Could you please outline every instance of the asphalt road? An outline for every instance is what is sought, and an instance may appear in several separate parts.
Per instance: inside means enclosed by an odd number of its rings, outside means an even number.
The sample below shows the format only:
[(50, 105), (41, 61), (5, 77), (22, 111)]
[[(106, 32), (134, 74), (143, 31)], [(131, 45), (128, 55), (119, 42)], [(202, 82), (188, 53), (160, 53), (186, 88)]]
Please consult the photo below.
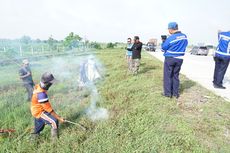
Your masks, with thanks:
[[(187, 53), (184, 58), (184, 61), (182, 66), (181, 73), (183, 74), (190, 79), (196, 82), (197, 82), (204, 87), (212, 91), (217, 95), (221, 96), (222, 97), (228, 101), (230, 101), (230, 65), (225, 75), (224, 82), (223, 80), (224, 84), (223, 85), (227, 88), (225, 89), (216, 89), (214, 88), (212, 83), (213, 79), (214, 65), (215, 64), (212, 56), (201, 56), (191, 55), (188, 53)], [(162, 52), (158, 50), (157, 52), (148, 52), (148, 53), (162, 61), (164, 60), (163, 54)]]

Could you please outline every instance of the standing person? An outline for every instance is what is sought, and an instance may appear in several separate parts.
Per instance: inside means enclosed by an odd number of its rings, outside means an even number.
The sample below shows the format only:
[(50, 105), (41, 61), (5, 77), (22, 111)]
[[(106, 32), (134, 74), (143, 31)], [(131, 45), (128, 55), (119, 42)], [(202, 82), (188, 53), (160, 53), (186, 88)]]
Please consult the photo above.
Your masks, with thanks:
[(34, 83), (32, 77), (32, 73), (30, 68), (28, 59), (27, 59), (23, 60), (23, 62), (22, 66), (19, 70), (19, 74), (20, 78), (23, 82), (23, 84), (27, 91), (28, 95), (27, 101), (31, 101), (32, 96), (33, 92)]
[(126, 47), (127, 50), (126, 55), (128, 66), (128, 70), (131, 71), (132, 71), (132, 51), (128, 50), (129, 49), (131, 49), (133, 45), (132, 43), (132, 39), (130, 38), (128, 38), (127, 41), (127, 48)]
[(126, 50), (132, 51), (132, 68), (133, 74), (137, 74), (139, 70), (140, 62), (141, 58), (142, 42), (141, 43), (138, 36), (134, 36), (134, 43), (131, 49), (126, 48), (128, 49)]
[(227, 88), (223, 86), (223, 82), (224, 76), (228, 67), (230, 60), (230, 31), (226, 32), (220, 32), (219, 30), (218, 35), (218, 37), (219, 43), (215, 52), (214, 57), (215, 64), (214, 75), (213, 84), (214, 88), (225, 89)]
[(35, 86), (33, 93), (31, 107), (31, 111), (32, 115), (35, 119), (35, 126), (34, 131), (32, 134), (33, 137), (36, 138), (39, 136), (40, 132), (44, 129), (45, 125), (45, 124), (49, 124), (51, 127), (51, 137), (53, 140), (57, 138), (58, 138), (58, 121), (62, 123), (64, 122), (64, 119), (56, 114), (51, 105), (48, 97), (47, 92), (50, 87), (56, 80), (52, 74), (48, 72), (47, 72), (42, 75), (40, 83)]
[(164, 91), (163, 95), (167, 97), (170, 97), (175, 96), (177, 99), (179, 96), (179, 86), (180, 84), (179, 79), (179, 75), (180, 71), (183, 61), (183, 56), (184, 56), (187, 45), (188, 45), (187, 36), (179, 31), (178, 28), (178, 24), (175, 22), (170, 22), (168, 25), (168, 30), (170, 35), (166, 40), (162, 40), (163, 42), (161, 48), (162, 46), (162, 51), (164, 51), (165, 60), (164, 61), (164, 78), (163, 76), (164, 82)]

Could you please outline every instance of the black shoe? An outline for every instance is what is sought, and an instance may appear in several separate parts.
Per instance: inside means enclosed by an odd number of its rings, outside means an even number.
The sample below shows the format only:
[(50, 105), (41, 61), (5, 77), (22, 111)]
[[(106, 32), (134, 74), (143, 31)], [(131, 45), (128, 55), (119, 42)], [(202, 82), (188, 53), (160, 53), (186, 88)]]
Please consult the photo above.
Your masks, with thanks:
[(169, 95), (165, 95), (164, 93), (161, 93), (161, 95), (168, 98), (172, 98), (173, 97)]
[(173, 98), (174, 96), (177, 100), (179, 97), (179, 95), (173, 95)]
[(222, 85), (219, 85), (213, 84), (214, 88), (221, 89), (225, 89), (227, 88)]

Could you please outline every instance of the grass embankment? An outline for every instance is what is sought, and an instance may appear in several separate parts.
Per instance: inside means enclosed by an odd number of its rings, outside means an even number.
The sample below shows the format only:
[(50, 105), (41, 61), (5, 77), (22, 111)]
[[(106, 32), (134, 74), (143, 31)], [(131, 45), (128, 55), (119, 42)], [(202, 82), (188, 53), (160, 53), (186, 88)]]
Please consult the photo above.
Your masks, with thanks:
[(184, 152), (229, 152), (230, 148), (230, 136), (229, 132), (230, 128), (230, 104), (197, 84), (181, 76), (181, 96), (179, 100), (182, 104), (178, 107), (176, 99), (169, 99), (161, 96), (162, 88), (162, 63), (150, 56), (144, 53), (140, 72), (137, 76), (133, 76), (127, 72), (126, 63), (123, 52), (116, 50), (102, 50), (97, 53), (97, 56), (105, 66), (106, 70), (105, 80), (98, 87), (101, 98), (98, 105), (108, 109), (110, 117), (107, 121), (102, 121), (94, 123), (87, 119), (84, 114), (80, 113), (84, 108), (84, 103), (89, 102), (89, 96), (81, 97), (81, 103), (72, 101), (80, 101), (77, 97), (82, 94), (70, 87), (65, 83), (61, 83), (51, 88), (50, 98), (58, 112), (71, 120), (79, 122), (90, 129), (85, 133), (75, 126), (65, 124), (60, 126), (61, 132), (59, 142), (54, 145), (49, 140), (49, 127), (46, 127), (37, 146), (32, 143), (28, 138), (28, 134), (20, 139), (13, 142), (22, 133), (29, 127), (33, 126), (29, 110), (29, 104), (24, 101), (23, 88), (19, 87), (1, 92), (0, 108), (1, 112), (0, 118), (2, 127), (14, 127), (17, 131), (11, 138), (5, 139), (1, 143), (1, 152), (100, 152)]

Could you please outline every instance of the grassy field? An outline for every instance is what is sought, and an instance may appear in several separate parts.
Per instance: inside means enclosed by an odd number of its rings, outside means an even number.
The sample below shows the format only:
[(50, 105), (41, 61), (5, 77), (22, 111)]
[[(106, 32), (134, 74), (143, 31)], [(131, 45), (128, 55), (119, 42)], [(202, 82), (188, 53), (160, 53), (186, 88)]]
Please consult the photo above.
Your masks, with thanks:
[[(194, 82), (189, 80), (181, 75), (181, 96), (179, 100), (166, 98), (161, 96), (162, 88), (162, 63), (144, 52), (140, 72), (136, 77), (127, 72), (126, 62), (124, 59), (124, 51), (115, 50), (100, 50), (96, 54), (106, 69), (105, 76), (105, 80), (97, 85), (99, 92), (101, 96), (98, 105), (109, 110), (109, 119), (105, 121), (91, 122), (84, 113), (84, 109), (89, 105), (89, 96), (81, 91), (77, 91), (74, 83), (77, 79), (71, 76), (71, 80), (65, 79), (55, 86), (51, 87), (50, 92), (50, 99), (59, 114), (73, 121), (81, 123), (89, 129), (85, 132), (75, 126), (64, 123), (60, 127), (60, 138), (58, 142), (54, 144), (49, 140), (50, 134), (50, 127), (46, 127), (42, 134), (38, 144), (32, 142), (29, 138), (29, 133), (32, 126), (33, 128), (33, 120), (30, 114), (29, 108), (29, 104), (26, 100), (24, 88), (14, 84), (21, 80), (15, 80), (17, 73), (17, 66), (13, 66), (1, 67), (1, 76), (0, 83), (5, 86), (1, 88), (0, 97), (0, 128), (12, 128), (17, 130), (9, 137), (1, 137), (0, 144), (0, 152), (81, 152), (87, 152), (91, 153), (102, 152), (110, 153), (129, 152), (154, 152), (158, 153), (185, 152), (216, 152), (227, 153), (230, 149), (230, 104), (202, 87)], [(49, 60), (44, 60), (33, 64), (34, 77), (37, 82), (39, 79), (39, 74), (43, 71), (39, 65), (49, 65)], [(68, 57), (69, 65), (75, 66), (74, 57)], [(72, 70), (77, 71), (77, 68)]]

